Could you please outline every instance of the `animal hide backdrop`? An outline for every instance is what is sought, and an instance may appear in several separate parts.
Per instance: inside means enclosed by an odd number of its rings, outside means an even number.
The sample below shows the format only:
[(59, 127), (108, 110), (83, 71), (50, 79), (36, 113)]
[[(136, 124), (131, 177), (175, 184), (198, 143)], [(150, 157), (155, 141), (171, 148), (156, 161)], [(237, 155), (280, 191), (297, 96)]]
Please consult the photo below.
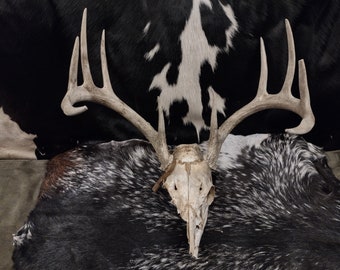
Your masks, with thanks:
[[(93, 80), (99, 86), (102, 82), (99, 48), (101, 30), (105, 28), (109, 75), (117, 95), (153, 126), (157, 127), (157, 96), (165, 112), (165, 123), (168, 143), (174, 144), (203, 142), (209, 138), (211, 102), (208, 89), (216, 91), (218, 121), (222, 122), (254, 97), (258, 83), (260, 36), (267, 44), (269, 73), (268, 92), (275, 93), (280, 89), (286, 72), (287, 50), (284, 19), (290, 20), (296, 40), (296, 59), (305, 59), (309, 79), (310, 97), (316, 119), (315, 127), (303, 138), (330, 151), (340, 149), (340, 52), (339, 48), (340, 30), (340, 1), (276, 0), (110, 0), (47, 0), (15, 1), (5, 0), (0, 3), (0, 158), (28, 158), (49, 159), (80, 144), (93, 142), (142, 138), (141, 134), (127, 121), (116, 113), (96, 104), (86, 104), (90, 107), (86, 113), (71, 118), (64, 115), (59, 105), (66, 91), (70, 57), (75, 36), (79, 34), (82, 10), (88, 7), (88, 50)], [(248, 118), (233, 130), (234, 134), (245, 135), (257, 133), (280, 133), (287, 127), (295, 125), (300, 119), (292, 113), (281, 110), (267, 110)], [(298, 84), (295, 78), (291, 92), (298, 97)]]
[[(180, 20), (186, 23), (176, 43), (180, 43), (179, 60), (165, 61), (163, 41), (141, 50), (147, 62), (163, 60), (142, 85), (148, 92), (158, 89), (149, 103), (139, 96), (132, 95), (138, 106), (121, 96), (128, 96), (131, 90), (136, 94), (137, 74), (146, 75), (149, 68), (135, 69), (136, 73), (126, 72), (136, 79), (130, 88), (119, 84), (114, 74), (125, 73), (127, 67), (134, 69), (137, 65), (112, 50), (112, 41), (121, 37), (116, 28), (93, 35), (89, 35), (90, 47), (87, 43), (87, 9), (83, 13), (80, 35), (75, 40), (70, 63), (68, 86), (61, 103), (61, 110), (70, 117), (93, 110), (92, 102), (107, 107), (127, 120), (146, 141), (135, 139), (141, 136), (126, 137), (120, 142), (114, 141), (98, 144), (87, 143), (58, 155), (48, 163), (46, 176), (42, 184), (38, 202), (24, 225), (13, 237), (15, 246), (13, 258), (16, 269), (340, 269), (340, 230), (339, 182), (328, 167), (324, 151), (298, 136), (314, 131), (315, 118), (311, 107), (305, 62), (300, 59), (295, 73), (296, 56), (292, 29), (288, 20), (279, 25), (286, 30), (286, 39), (280, 37), (280, 43), (287, 46), (287, 64), (284, 80), (277, 80), (282, 89), (273, 94), (268, 83), (268, 65), (264, 39), (256, 36), (260, 57), (260, 64), (252, 74), (259, 77), (257, 91), (249, 103), (240, 106), (231, 114), (225, 115), (226, 97), (218, 90), (224, 83), (216, 85), (209, 78), (218, 66), (219, 52), (229, 53), (238, 43), (233, 38), (239, 30), (233, 7), (223, 1), (195, 0), (189, 9), (181, 9), (191, 11)], [(269, 109), (279, 109), (293, 112), (301, 118), (300, 124), (283, 134), (236, 136), (228, 135), (241, 122), (251, 115)], [(177, 119), (186, 126), (190, 121), (196, 139), (187, 145), (185, 137), (178, 133), (183, 125), (169, 127), (177, 113), (169, 107), (173, 102), (186, 100), (188, 107)], [(218, 47), (212, 41), (208, 29), (210, 15), (218, 11), (228, 21), (228, 28), (222, 28), (223, 42)], [(138, 25), (141, 34), (138, 40), (153, 37), (158, 25), (152, 20), (146, 20)], [(100, 40), (97, 53), (101, 62), (92, 61), (94, 39)], [(203, 132), (207, 141), (202, 144), (194, 144)], [(86, 121), (86, 128), (96, 133), (98, 129), (90, 128), (91, 121)], [(143, 107), (151, 110), (150, 114), (138, 112)], [(101, 74), (102, 85), (97, 83), (99, 69)], [(181, 142), (172, 143), (174, 138), (183, 138)], [(93, 32), (93, 23), (89, 23), (89, 33)], [(146, 9), (150, 4), (147, 0), (143, 2)], [(112, 62), (125, 64), (114, 67)], [(204, 98), (205, 108), (200, 99), (201, 94)], [(71, 126), (71, 130), (77, 130), (77, 126)], [(118, 53), (120, 45), (114, 46)], [(202, 76), (208, 70), (209, 76)], [(104, 126), (111, 126), (106, 120)]]
[(326, 164), (326, 159), (322, 150), (294, 135), (263, 135), (237, 136), (229, 135), (222, 147), (216, 168), (213, 172), (213, 182), (216, 188), (216, 198), (210, 207), (208, 219), (197, 259), (188, 254), (188, 246), (185, 223), (176, 212), (176, 208), (171, 204), (169, 194), (162, 188), (153, 193), (152, 187), (162, 174), (157, 156), (149, 143), (141, 140), (96, 144), (79, 147), (59, 155), (49, 162), (45, 179), (42, 185), (38, 203), (23, 226), (14, 237), (15, 249), (13, 256), (16, 269), (340, 269), (340, 184)]

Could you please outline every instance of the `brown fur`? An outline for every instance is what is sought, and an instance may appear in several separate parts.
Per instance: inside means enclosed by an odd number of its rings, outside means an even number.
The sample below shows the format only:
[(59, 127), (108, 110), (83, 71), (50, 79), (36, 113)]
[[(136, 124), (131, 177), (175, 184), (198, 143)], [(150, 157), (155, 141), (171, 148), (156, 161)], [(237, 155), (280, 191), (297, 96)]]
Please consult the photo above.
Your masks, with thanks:
[(58, 181), (63, 177), (65, 172), (70, 168), (75, 166), (76, 165), (72, 156), (71, 151), (69, 151), (58, 155), (47, 163), (47, 168), (46, 172), (45, 179), (40, 188), (39, 199), (49, 197), (54, 193), (58, 193), (61, 189), (57, 187), (58, 185)]

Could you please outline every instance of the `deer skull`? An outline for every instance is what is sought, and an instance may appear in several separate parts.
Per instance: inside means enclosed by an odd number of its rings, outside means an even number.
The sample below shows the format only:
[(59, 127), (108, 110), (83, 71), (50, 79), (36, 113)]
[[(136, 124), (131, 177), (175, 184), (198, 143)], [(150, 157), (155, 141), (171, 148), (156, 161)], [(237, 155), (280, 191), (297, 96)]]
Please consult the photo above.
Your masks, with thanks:
[(187, 222), (187, 236), (189, 244), (189, 253), (198, 258), (198, 248), (206, 224), (208, 215), (208, 209), (210, 205), (214, 200), (215, 190), (212, 180), (211, 174), (211, 170), (207, 162), (203, 159), (203, 155), (197, 144), (193, 144), (187, 145), (183, 144), (176, 147), (173, 153), (173, 160), (165, 174), (168, 175), (165, 180), (163, 187), (167, 189), (172, 199), (172, 203), (177, 207), (177, 211), (183, 220)]
[[(313, 127), (315, 120), (311, 108), (305, 66), (303, 60), (299, 60), (299, 77), (300, 99), (293, 97), (291, 93), (291, 86), (293, 81), (295, 69), (295, 52), (292, 32), (288, 21), (286, 19), (286, 27), (288, 43), (288, 64), (286, 76), (282, 89), (276, 94), (268, 94), (267, 89), (267, 63), (264, 42), (260, 38), (261, 60), (261, 70), (259, 84), (256, 97), (249, 103), (234, 113), (218, 128), (216, 107), (214, 103), (214, 91), (209, 92), (212, 105), (210, 131), (207, 152), (203, 155), (197, 144), (177, 146), (174, 151), (170, 154), (166, 140), (163, 110), (160, 106), (158, 110), (158, 127), (157, 131), (144, 119), (136, 112), (126, 104), (115, 94), (110, 81), (107, 63), (105, 45), (105, 32), (102, 33), (101, 48), (101, 60), (103, 79), (103, 87), (99, 88), (94, 83), (92, 79), (88, 57), (86, 35), (86, 8), (83, 14), (79, 49), (79, 37), (76, 38), (70, 65), (68, 89), (61, 106), (66, 115), (75, 115), (87, 111), (87, 106), (74, 107), (75, 103), (83, 101), (91, 101), (107, 106), (123, 116), (142, 132), (145, 137), (152, 145), (161, 164), (161, 169), (166, 171), (152, 190), (157, 190), (161, 181), (168, 191), (179, 214), (187, 223), (187, 235), (189, 243), (189, 251), (194, 257), (198, 257), (198, 248), (207, 220), (209, 205), (213, 202), (215, 191), (212, 181), (211, 169), (215, 168), (220, 150), (224, 141), (233, 128), (244, 119), (250, 115), (262, 110), (275, 108), (289, 110), (301, 116), (302, 121), (296, 128), (285, 130), (290, 133), (301, 134), (309, 132)], [(79, 51), (80, 50), (81, 67), (84, 80), (82, 85), (77, 84)]]

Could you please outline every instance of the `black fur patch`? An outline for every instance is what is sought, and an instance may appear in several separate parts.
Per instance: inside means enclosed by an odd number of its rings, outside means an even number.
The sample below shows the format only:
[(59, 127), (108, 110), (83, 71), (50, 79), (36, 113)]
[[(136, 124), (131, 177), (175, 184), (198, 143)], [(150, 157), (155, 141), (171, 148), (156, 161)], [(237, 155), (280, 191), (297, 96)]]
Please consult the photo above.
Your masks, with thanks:
[(165, 189), (154, 193), (150, 190), (161, 174), (158, 162), (150, 145), (144, 141), (134, 140), (119, 143), (113, 142), (82, 147), (67, 153), (75, 165), (67, 169), (49, 193), (49, 197), (42, 198), (30, 215), (26, 224), (15, 236), (16, 244), (13, 258), (17, 269), (340, 269), (340, 218), (339, 183), (324, 162), (325, 156), (320, 149), (295, 136), (275, 135), (253, 142), (250, 138), (230, 135), (224, 145), (218, 168), (213, 174), (216, 190), (216, 197), (210, 209), (207, 225), (200, 246), (199, 259), (193, 259), (188, 253), (185, 223), (180, 219)]

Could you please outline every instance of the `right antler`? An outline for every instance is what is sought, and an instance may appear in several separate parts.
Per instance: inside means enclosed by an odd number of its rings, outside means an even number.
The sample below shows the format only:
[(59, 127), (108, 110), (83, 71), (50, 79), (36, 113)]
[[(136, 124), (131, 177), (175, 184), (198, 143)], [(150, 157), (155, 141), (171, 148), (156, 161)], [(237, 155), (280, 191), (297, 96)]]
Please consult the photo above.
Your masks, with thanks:
[(107, 63), (105, 44), (105, 31), (102, 32), (101, 45), (101, 65), (103, 77), (103, 88), (96, 87), (91, 76), (87, 50), (86, 24), (87, 10), (85, 9), (83, 14), (80, 39), (81, 63), (81, 67), (84, 81), (82, 85), (78, 86), (77, 80), (78, 72), (79, 46), (79, 37), (76, 38), (74, 46), (70, 65), (69, 74), (68, 90), (61, 104), (62, 109), (66, 115), (74, 115), (79, 114), (87, 110), (87, 106), (76, 107), (72, 106), (76, 103), (84, 101), (92, 101), (103, 105), (116, 111), (133, 124), (146, 138), (153, 146), (161, 164), (161, 168), (165, 169), (171, 160), (166, 141), (165, 129), (163, 112), (162, 108), (158, 108), (159, 113), (158, 132), (144, 119), (119, 98), (114, 92), (110, 81)]
[[(212, 108), (210, 132), (210, 137), (208, 143), (208, 149), (207, 158), (211, 168), (215, 168), (219, 153), (223, 142), (235, 126), (247, 117), (262, 110), (269, 109), (283, 109), (291, 111), (302, 117), (301, 123), (296, 128), (286, 129), (286, 132), (294, 134), (304, 134), (310, 131), (314, 127), (315, 119), (310, 105), (310, 101), (305, 64), (303, 60), (299, 60), (299, 83), (300, 99), (294, 97), (291, 93), (291, 88), (294, 76), (295, 68), (295, 49), (292, 31), (288, 20), (286, 18), (285, 23), (287, 35), (288, 51), (288, 65), (285, 80), (282, 88), (280, 92), (276, 94), (269, 94), (267, 91), (267, 81), (268, 75), (266, 54), (263, 39), (260, 39), (261, 59), (261, 69), (258, 89), (256, 97), (249, 103), (231, 115), (218, 129), (217, 124), (217, 115), (216, 108)], [(214, 94), (212, 90), (209, 95), (214, 99)]]

